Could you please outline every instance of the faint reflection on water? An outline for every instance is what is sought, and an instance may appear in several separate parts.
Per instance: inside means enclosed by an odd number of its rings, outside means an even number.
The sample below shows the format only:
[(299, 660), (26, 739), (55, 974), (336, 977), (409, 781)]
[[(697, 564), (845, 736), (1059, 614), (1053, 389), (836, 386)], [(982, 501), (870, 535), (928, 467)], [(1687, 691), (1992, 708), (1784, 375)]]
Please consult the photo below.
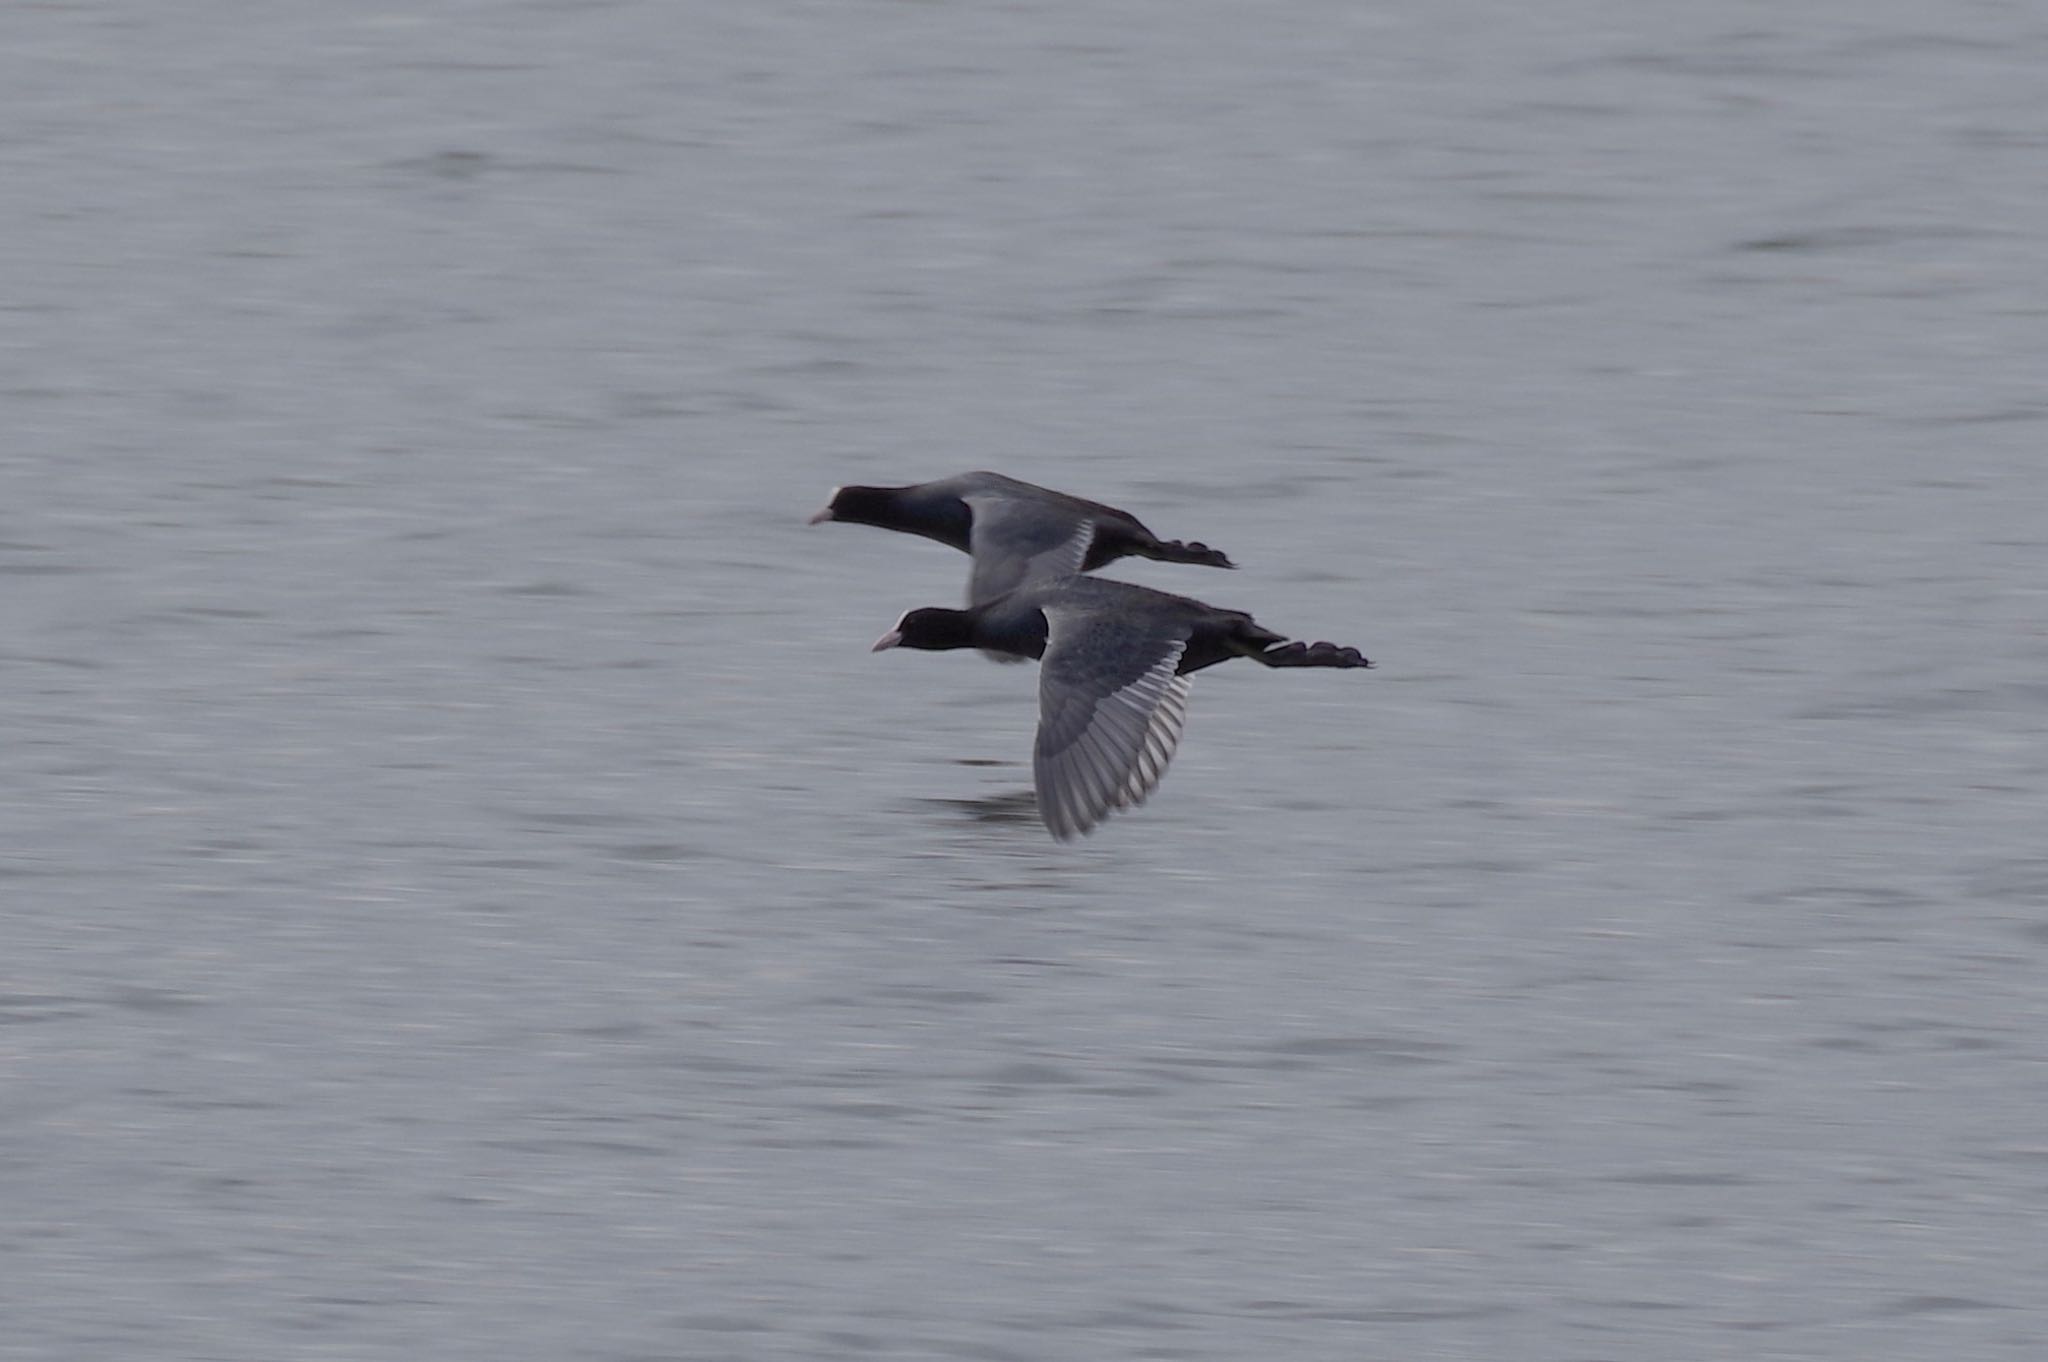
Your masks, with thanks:
[(912, 802), (928, 809), (941, 810), (977, 823), (1019, 826), (1039, 824), (1035, 792), (1027, 789), (971, 798), (921, 798)]

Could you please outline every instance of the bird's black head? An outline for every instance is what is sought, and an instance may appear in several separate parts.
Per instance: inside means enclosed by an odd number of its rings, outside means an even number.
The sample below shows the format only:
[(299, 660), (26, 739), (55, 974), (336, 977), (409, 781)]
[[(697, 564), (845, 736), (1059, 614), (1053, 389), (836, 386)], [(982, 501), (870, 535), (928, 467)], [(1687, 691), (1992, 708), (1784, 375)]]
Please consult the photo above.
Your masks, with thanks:
[(895, 496), (901, 489), (864, 486), (842, 486), (835, 489), (826, 507), (811, 517), (810, 524), (832, 521), (887, 527), (891, 524), (895, 513)]
[(907, 612), (893, 628), (874, 644), (873, 652), (898, 646), (926, 650), (948, 650), (975, 646), (972, 634), (973, 617), (968, 611), (940, 608), (924, 608)]

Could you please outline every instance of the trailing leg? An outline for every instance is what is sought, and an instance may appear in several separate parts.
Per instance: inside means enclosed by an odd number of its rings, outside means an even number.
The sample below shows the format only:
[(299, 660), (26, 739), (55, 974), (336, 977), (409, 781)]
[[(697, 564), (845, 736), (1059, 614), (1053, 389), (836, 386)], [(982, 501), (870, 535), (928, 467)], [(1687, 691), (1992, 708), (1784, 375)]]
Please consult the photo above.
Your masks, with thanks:
[(1245, 655), (1269, 667), (1320, 667), (1350, 669), (1369, 668), (1373, 665), (1357, 648), (1341, 646), (1325, 641), (1313, 642), (1291, 641), (1276, 644), (1261, 651), (1249, 652)]
[(1228, 569), (1236, 566), (1224, 552), (1211, 548), (1200, 542), (1162, 541), (1154, 539), (1153, 543), (1140, 551), (1143, 556), (1160, 562), (1209, 566)]

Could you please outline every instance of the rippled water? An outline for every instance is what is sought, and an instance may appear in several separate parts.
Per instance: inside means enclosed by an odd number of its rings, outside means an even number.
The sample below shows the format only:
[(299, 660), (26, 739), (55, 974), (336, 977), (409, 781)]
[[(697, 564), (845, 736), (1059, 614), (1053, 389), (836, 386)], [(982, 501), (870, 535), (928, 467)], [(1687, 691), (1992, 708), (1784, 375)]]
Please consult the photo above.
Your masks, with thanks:
[[(1883, 1359), (2039, 1357), (2047, 1244), (2048, 478), (2043, 455), (2048, 26), (2026, 6), (1362, 6), (497, 3), (259, 8), (110, 2), (21, 9), (0, 58), (6, 103), (0, 539), (0, 1357), (259, 1359)], [(905, 608), (957, 599), (966, 561), (930, 543), (803, 520), (835, 482), (918, 479), (986, 466), (1127, 505), (1164, 533), (1223, 546), (1245, 569), (1117, 568), (1378, 658), (1376, 673), (1204, 672), (1182, 752), (1155, 801), (1072, 848), (1047, 840), (1028, 804), (1033, 670), (865, 648)]]

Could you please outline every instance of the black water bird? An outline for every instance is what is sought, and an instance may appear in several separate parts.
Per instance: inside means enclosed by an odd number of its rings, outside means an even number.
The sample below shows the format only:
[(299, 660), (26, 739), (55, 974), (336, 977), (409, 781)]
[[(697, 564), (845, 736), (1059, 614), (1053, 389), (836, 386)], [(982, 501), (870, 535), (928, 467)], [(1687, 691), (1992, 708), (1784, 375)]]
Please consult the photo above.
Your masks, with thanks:
[[(960, 610), (932, 608), (910, 611), (873, 646), (875, 651), (896, 647), (943, 650), (972, 647), (1020, 658), (1041, 658), (1040, 717), (1035, 743), (1034, 774), (1040, 816), (1054, 837), (1063, 840), (1087, 833), (1110, 813), (1143, 802), (1157, 785), (1180, 739), (1193, 672), (1241, 656), (1271, 667), (1369, 668), (1372, 664), (1356, 649), (1325, 642), (1296, 642), (1257, 624), (1250, 615), (1137, 585), (1049, 570), (1010, 594)], [(1078, 532), (1067, 550), (1077, 560), (1088, 541)]]
[(1044, 574), (1047, 558), (1068, 558), (1076, 534), (1087, 527), (1077, 571), (1089, 571), (1126, 556), (1226, 568), (1235, 566), (1225, 554), (1200, 543), (1162, 540), (1126, 511), (989, 472), (975, 472), (926, 483), (899, 487), (843, 486), (835, 489), (827, 506), (809, 519), (811, 524), (834, 521), (869, 525), (924, 536), (971, 554), (973, 560), (967, 598), (970, 607), (987, 603)]

